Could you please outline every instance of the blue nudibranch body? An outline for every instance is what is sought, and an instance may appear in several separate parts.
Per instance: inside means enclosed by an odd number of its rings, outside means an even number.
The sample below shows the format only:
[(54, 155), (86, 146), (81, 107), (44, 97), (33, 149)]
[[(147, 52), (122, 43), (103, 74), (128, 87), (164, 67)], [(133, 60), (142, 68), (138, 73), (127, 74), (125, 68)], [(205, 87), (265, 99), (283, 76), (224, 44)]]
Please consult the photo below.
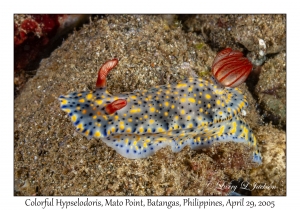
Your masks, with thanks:
[(243, 107), (247, 106), (246, 98), (238, 88), (226, 88), (222, 87), (213, 80), (209, 81), (198, 78), (188, 78), (177, 84), (172, 84), (154, 87), (148, 90), (137, 91), (130, 93), (122, 93), (114, 96), (108, 93), (106, 89), (106, 77), (109, 71), (117, 64), (117, 59), (105, 63), (99, 71), (96, 91), (91, 91), (75, 92), (68, 95), (59, 97), (62, 111), (67, 112), (78, 131), (89, 138), (100, 138), (109, 146), (113, 148), (124, 157), (134, 159), (147, 157), (153, 154), (158, 150), (168, 145), (171, 146), (172, 152), (179, 152), (187, 145), (196, 150), (211, 145), (216, 142), (233, 141), (238, 142), (242, 142), (255, 147), (253, 154), (253, 161), (261, 164), (261, 156), (257, 148), (257, 141), (251, 129), (237, 114)]

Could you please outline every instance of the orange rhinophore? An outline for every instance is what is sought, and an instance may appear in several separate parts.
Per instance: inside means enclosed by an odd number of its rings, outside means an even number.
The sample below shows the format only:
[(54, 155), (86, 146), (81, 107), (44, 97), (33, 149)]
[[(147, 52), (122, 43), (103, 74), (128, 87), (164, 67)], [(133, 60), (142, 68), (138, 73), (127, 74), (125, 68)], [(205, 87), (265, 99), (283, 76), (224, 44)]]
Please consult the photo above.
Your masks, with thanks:
[(98, 78), (96, 83), (96, 87), (99, 88), (107, 87), (106, 86), (106, 78), (108, 74), (118, 63), (118, 59), (113, 59), (111, 60), (110, 60), (103, 64), (99, 70), (98, 74)]
[(109, 104), (105, 107), (105, 110), (107, 114), (112, 114), (121, 109), (127, 105), (127, 101), (124, 99), (118, 99)]

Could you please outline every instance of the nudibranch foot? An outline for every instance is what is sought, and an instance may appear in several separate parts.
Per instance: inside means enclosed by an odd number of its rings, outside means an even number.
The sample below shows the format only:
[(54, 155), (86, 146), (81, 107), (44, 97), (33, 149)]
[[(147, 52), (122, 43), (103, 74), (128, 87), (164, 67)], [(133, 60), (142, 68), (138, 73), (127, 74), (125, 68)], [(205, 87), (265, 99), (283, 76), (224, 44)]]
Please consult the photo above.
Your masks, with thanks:
[(136, 159), (148, 157), (160, 149), (170, 145), (173, 152), (180, 152), (185, 146), (189, 145), (192, 150), (199, 150), (208, 147), (215, 143), (230, 141), (244, 143), (255, 148), (255, 152), (253, 154), (253, 161), (258, 163), (262, 162), (261, 155), (257, 149), (256, 143), (256, 139), (247, 124), (242, 119), (235, 117), (231, 122), (223, 122), (217, 123), (212, 126), (206, 126), (202, 127), (200, 126), (196, 128), (182, 130), (179, 132), (175, 131), (159, 134), (150, 134), (134, 135), (130, 134), (120, 135), (112, 135), (102, 139), (106, 144), (114, 149), (123, 156), (130, 159)]
[(160, 149), (166, 146), (167, 146), (168, 142), (167, 143), (166, 138), (151, 134), (147, 135), (146, 134), (140, 135), (136, 135), (126, 134), (121, 136), (119, 135), (111, 135), (110, 137), (102, 138), (102, 139), (106, 144), (114, 149), (121, 155), (127, 158), (132, 159), (146, 158), (146, 157), (150, 156)]
[(68, 113), (77, 131), (81, 133), (89, 139), (93, 137), (102, 140), (124, 157), (134, 159), (148, 157), (163, 147), (170, 146), (173, 152), (179, 152), (187, 145), (196, 150), (209, 146), (217, 142), (233, 141), (245, 143), (250, 146), (255, 148), (253, 155), (253, 161), (261, 164), (261, 156), (257, 149), (257, 141), (248, 125), (237, 115), (247, 104), (246, 98), (238, 88), (225, 88), (217, 84), (214, 80), (210, 81), (199, 78), (188, 78), (177, 84), (172, 84), (155, 87), (147, 90), (137, 91), (130, 93), (122, 93), (112, 96), (106, 89), (106, 78), (109, 71), (117, 64), (118, 60), (114, 59), (107, 62), (100, 68), (96, 85), (96, 90), (90, 91), (75, 92), (68, 95), (59, 97), (62, 110)]

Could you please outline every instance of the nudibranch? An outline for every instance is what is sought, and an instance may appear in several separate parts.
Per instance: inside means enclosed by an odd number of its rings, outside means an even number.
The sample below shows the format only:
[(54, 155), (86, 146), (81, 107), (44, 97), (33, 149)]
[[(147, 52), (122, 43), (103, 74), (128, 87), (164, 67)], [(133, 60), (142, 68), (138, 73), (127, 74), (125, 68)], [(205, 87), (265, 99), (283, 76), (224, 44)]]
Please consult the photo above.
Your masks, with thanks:
[(131, 159), (144, 158), (153, 154), (158, 150), (169, 145), (173, 152), (179, 152), (187, 145), (196, 150), (209, 146), (217, 142), (232, 141), (245, 143), (255, 148), (253, 154), (253, 161), (261, 164), (261, 156), (257, 146), (257, 141), (251, 129), (237, 114), (247, 105), (246, 98), (238, 88), (224, 88), (214, 81), (210, 81), (199, 78), (188, 78), (177, 84), (169, 84), (161, 86), (157, 86), (147, 90), (135, 91), (131, 93), (121, 93), (113, 96), (106, 90), (106, 79), (107, 75), (118, 63), (118, 59), (114, 59), (107, 62), (100, 68), (96, 85), (96, 90), (92, 91), (73, 92), (68, 95), (59, 97), (62, 111), (67, 112), (78, 132), (89, 138), (93, 137), (102, 139), (106, 144), (114, 149), (123, 156)]

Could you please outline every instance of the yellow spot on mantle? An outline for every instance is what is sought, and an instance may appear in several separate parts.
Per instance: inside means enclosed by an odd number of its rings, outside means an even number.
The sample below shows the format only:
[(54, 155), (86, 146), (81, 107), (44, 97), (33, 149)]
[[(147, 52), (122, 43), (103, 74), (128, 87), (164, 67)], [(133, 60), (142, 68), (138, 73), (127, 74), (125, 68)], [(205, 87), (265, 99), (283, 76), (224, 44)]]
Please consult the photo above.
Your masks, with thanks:
[(181, 83), (177, 84), (176, 88), (186, 87), (188, 85), (185, 83)]
[(232, 126), (232, 130), (231, 128), (230, 133), (235, 134), (236, 132), (236, 128), (237, 126), (236, 122), (233, 121)]
[(86, 97), (87, 100), (91, 100), (93, 96), (93, 94), (88, 94)]
[(131, 97), (130, 95), (131, 99), (136, 99), (137, 97), (133, 95)]
[(221, 126), (221, 127), (218, 134), (220, 137), (222, 135), (225, 129), (225, 126)]
[(180, 98), (180, 102), (183, 103), (187, 100), (184, 98)]
[(195, 103), (195, 99), (193, 98), (188, 98), (188, 101), (192, 103)]
[(210, 99), (211, 97), (211, 95), (209, 94), (207, 94), (205, 95), (206, 99)]
[(159, 132), (163, 132), (164, 130), (164, 128), (163, 130), (160, 126), (157, 130)]
[(99, 99), (99, 100), (94, 101), (99, 105), (100, 105), (104, 102), (103, 101)]
[(61, 99), (61, 104), (63, 105), (67, 104), (67, 100), (65, 99)]
[(124, 130), (125, 126), (124, 125), (124, 121), (121, 121), (119, 125), (120, 129), (123, 130)]
[(81, 131), (83, 130), (83, 124), (81, 123), (76, 127)]
[(71, 118), (72, 121), (75, 122), (77, 118), (74, 114)]
[(245, 105), (246, 104), (242, 101), (239, 106), (241, 110)]
[(98, 131), (96, 131), (94, 135), (97, 139), (98, 138), (101, 136), (101, 133)]
[(137, 109), (131, 109), (130, 112), (131, 114), (136, 113), (138, 113), (142, 110), (139, 108)]
[(140, 129), (139, 127), (139, 132), (142, 133), (144, 132), (144, 128), (142, 126)]

